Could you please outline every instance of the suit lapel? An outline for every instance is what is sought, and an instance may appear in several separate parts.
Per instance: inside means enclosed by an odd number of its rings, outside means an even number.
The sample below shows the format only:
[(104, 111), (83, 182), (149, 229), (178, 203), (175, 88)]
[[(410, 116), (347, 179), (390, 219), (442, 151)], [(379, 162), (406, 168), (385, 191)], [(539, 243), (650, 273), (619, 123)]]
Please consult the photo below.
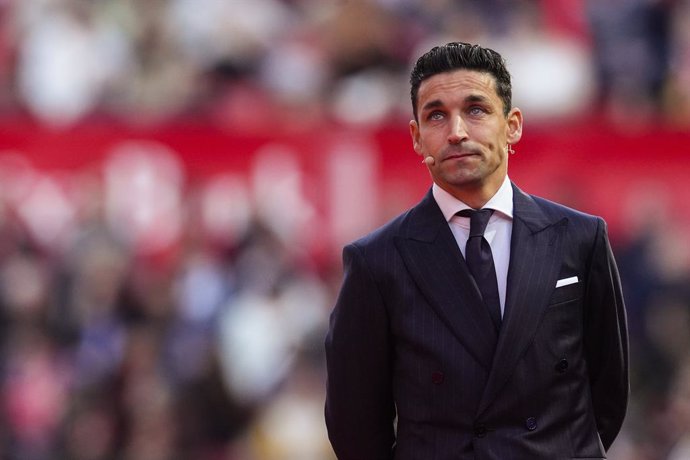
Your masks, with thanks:
[(508, 274), (505, 311), (497, 348), (488, 382), (479, 407), (478, 416), (482, 413), (496, 397), (511, 376), (520, 358), (533, 339), (558, 277), (562, 259), (562, 242), (567, 223), (565, 219), (553, 223), (537, 205), (532, 198), (513, 185), (514, 193), (514, 215), (511, 240), (511, 253)]
[(396, 245), (408, 270), (422, 293), (439, 316), (456, 337), (481, 365), (489, 371), (496, 347), (497, 335), (488, 311), (483, 304), (476, 284), (471, 276), (453, 235), (441, 211), (435, 201), (430, 190), (419, 205), (412, 209), (403, 228), (403, 234), (396, 239)]

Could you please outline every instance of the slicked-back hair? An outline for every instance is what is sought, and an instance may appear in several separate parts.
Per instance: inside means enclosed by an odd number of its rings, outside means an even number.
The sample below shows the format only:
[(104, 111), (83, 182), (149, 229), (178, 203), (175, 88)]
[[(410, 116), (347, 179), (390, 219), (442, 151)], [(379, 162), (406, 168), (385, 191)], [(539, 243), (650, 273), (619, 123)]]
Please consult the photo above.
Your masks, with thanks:
[(417, 107), (419, 87), (423, 81), (437, 74), (463, 69), (488, 73), (494, 77), (496, 84), (496, 91), (503, 104), (505, 117), (510, 112), (512, 105), (512, 95), (511, 76), (507, 69), (505, 61), (501, 55), (492, 49), (483, 47), (479, 45), (460, 42), (452, 42), (441, 46), (437, 46), (433, 48), (418, 59), (410, 75), (411, 97), (414, 117), (417, 121)]

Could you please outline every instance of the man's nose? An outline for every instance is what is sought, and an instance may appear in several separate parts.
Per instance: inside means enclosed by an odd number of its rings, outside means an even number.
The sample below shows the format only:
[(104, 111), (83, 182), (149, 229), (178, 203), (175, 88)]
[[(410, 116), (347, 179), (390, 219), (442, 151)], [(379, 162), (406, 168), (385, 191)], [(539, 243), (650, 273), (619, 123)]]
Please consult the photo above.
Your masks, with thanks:
[(458, 144), (462, 141), (467, 138), (467, 132), (466, 127), (464, 121), (461, 116), (457, 115), (452, 117), (450, 125), (450, 131), (448, 137), (448, 144)]

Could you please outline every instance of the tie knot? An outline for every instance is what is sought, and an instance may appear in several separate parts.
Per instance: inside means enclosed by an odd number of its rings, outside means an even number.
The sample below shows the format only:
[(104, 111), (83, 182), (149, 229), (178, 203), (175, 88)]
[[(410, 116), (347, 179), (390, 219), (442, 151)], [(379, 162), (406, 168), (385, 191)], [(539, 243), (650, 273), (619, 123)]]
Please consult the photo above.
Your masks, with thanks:
[(494, 211), (493, 209), (482, 209), (478, 210), (466, 209), (457, 213), (457, 215), (470, 218), (470, 237), (483, 236), (485, 230), (490, 218)]

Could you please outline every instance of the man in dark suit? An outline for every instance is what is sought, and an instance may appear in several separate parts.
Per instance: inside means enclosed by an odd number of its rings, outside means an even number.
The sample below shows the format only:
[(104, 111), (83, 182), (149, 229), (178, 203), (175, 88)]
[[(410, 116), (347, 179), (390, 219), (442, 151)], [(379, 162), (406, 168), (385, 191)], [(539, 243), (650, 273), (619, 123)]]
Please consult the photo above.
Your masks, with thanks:
[(618, 273), (608, 240), (605, 221), (523, 192), (507, 179), (507, 160), (522, 131), (522, 113), (511, 105), (511, 81), (502, 56), (492, 50), (459, 42), (434, 48), (418, 60), (410, 78), (414, 119), (409, 123), (415, 151), (423, 157), (433, 179), (432, 188), (418, 205), (369, 235), (345, 247), (343, 254), (345, 274), (326, 340), (328, 380), (325, 416), (331, 442), (339, 460), (552, 460), (582, 458), (602, 459), (619, 431), (626, 411), (628, 392), (628, 357), (626, 319)]

